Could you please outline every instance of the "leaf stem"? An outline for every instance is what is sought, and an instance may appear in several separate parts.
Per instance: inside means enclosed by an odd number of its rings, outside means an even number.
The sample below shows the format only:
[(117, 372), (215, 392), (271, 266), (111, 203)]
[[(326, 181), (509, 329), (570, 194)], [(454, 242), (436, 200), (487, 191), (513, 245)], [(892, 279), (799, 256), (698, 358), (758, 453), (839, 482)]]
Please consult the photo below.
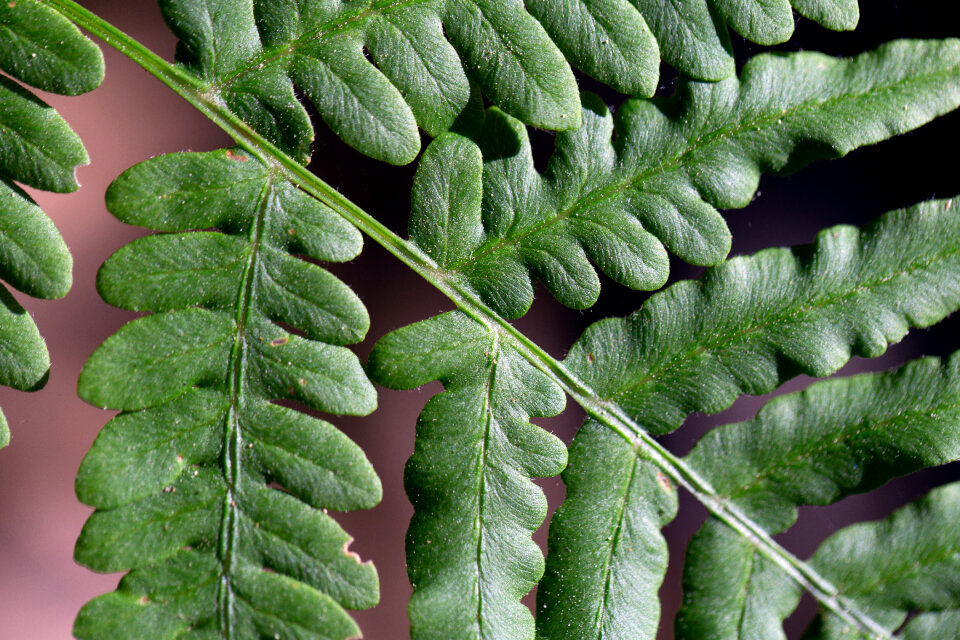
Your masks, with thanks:
[(603, 399), (564, 366), (486, 305), (465, 283), (458, 274), (441, 270), (429, 256), (396, 234), (257, 133), (231, 112), (221, 100), (202, 83), (72, 0), (40, 0), (141, 66), (194, 106), (233, 138), (239, 145), (278, 173), (318, 199), (354, 225), (447, 296), (463, 312), (510, 342), (526, 360), (546, 374), (580, 405), (590, 417), (618, 433), (646, 455), (671, 479), (694, 495), (712, 514), (743, 536), (801, 586), (812, 593), (822, 605), (847, 623), (861, 629), (875, 640), (890, 640), (894, 635), (841, 594), (833, 584), (783, 547), (728, 499), (720, 495), (704, 477), (661, 445), (615, 403)]

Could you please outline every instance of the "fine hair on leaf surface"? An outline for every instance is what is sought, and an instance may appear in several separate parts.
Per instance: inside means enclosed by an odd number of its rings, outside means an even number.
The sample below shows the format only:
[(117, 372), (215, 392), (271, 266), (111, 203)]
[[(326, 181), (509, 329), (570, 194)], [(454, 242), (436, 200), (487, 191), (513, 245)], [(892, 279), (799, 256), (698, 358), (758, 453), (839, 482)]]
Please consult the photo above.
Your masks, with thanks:
[[(948, 351), (869, 364), (914, 330), (935, 327), (960, 308), (960, 207), (947, 191), (874, 206), (871, 223), (840, 224), (824, 213), (815, 238), (781, 233), (774, 247), (741, 248), (735, 210), (752, 207), (766, 177), (830, 175), (822, 164), (919, 129), (960, 108), (960, 38), (871, 42), (845, 58), (818, 52), (794, 35), (850, 31), (881, 9), (846, 0), (159, 0), (158, 13), (176, 50), (155, 53), (73, 0), (17, 0), (0, 4), (0, 275), (15, 294), (0, 286), (0, 384), (26, 391), (44, 386), (52, 364), (46, 345), (19, 295), (57, 300), (70, 290), (72, 259), (65, 243), (27, 190), (77, 190), (76, 169), (90, 161), (80, 137), (33, 90), (73, 96), (96, 89), (105, 74), (99, 40), (147, 71), (233, 139), (228, 148), (155, 154), (123, 172), (105, 191), (106, 210), (119, 221), (152, 233), (113, 250), (95, 277), (104, 302), (137, 315), (93, 351), (79, 376), (78, 397), (113, 412), (76, 471), (75, 495), (92, 510), (75, 546), (75, 562), (98, 572), (123, 574), (116, 589), (89, 599), (76, 616), (72, 635), (83, 640), (354, 640), (368, 619), (354, 615), (402, 592), (352, 545), (355, 520), (338, 514), (371, 509), (401, 484), (412, 507), (401, 564), (410, 583), (406, 622), (385, 622), (386, 633), (415, 640), (922, 639), (960, 637), (959, 483), (950, 475), (866, 521), (813, 535), (806, 554), (790, 542), (805, 514), (960, 459), (960, 355)], [(356, 443), (395, 443), (382, 432), (358, 434), (346, 417), (367, 417), (380, 405), (378, 385), (399, 391), (426, 387), (417, 421), (386, 418), (413, 443), (403, 474), (382, 467)], [(356, 260), (367, 241), (449, 303), (427, 307), (413, 289), (387, 291), (393, 273), (365, 274)], [(541, 291), (562, 334), (565, 308), (578, 315), (578, 339), (538, 340)], [(743, 398), (769, 394), (750, 416), (717, 418), (699, 433), (689, 422), (726, 411)], [(403, 220), (349, 200), (383, 189), (372, 174), (401, 189), (381, 196)], [(694, 501), (707, 512), (685, 546), (672, 535)], [(562, 434), (551, 420), (567, 410), (585, 417), (577, 433)], [(330, 162), (361, 195), (310, 170)], [(10, 430), (0, 413), (0, 448), (10, 444)], [(604, 317), (613, 297), (625, 317)], [(370, 317), (395, 299), (392, 315)], [(778, 221), (797, 213), (783, 202)]]

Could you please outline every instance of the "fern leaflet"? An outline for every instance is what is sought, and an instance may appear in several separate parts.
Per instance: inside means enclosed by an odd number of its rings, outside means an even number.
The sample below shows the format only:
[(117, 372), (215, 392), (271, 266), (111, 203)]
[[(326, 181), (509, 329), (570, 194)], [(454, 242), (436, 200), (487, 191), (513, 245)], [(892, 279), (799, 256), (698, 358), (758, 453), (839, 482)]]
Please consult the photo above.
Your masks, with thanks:
[(530, 124), (556, 129), (577, 127), (579, 110), (575, 80), (563, 57), (537, 21), (517, 2), (494, 2), (490, 0), (363, 0), (322, 3), (299, 0), (284, 3), (265, 0), (209, 3), (203, 0), (162, 0), (161, 5), (166, 20), (180, 39), (176, 57), (197, 77), (202, 92), (221, 101), (260, 134), (300, 161), (309, 158), (313, 132), (308, 116), (294, 95), (293, 82), (303, 90), (334, 132), (362, 153), (397, 165), (413, 161), (420, 149), (418, 125), (434, 136), (448, 129), (468, 102), (470, 89), (464, 67), (491, 98)]
[[(76, 548), (77, 561), (99, 571), (131, 570), (118, 589), (85, 605), (74, 630), (79, 638), (178, 638), (188, 634), (227, 638), (271, 637), (352, 638), (359, 630), (342, 608), (367, 608), (378, 602), (376, 570), (348, 550), (350, 539), (325, 511), (369, 508), (380, 500), (380, 483), (360, 449), (330, 424), (270, 401), (287, 398), (324, 412), (363, 415), (375, 409), (376, 395), (353, 354), (339, 345), (359, 341), (369, 327), (366, 311), (353, 293), (325, 270), (288, 254), (294, 251), (318, 260), (349, 260), (362, 248), (359, 232), (242, 151), (228, 151), (160, 156), (130, 169), (109, 188), (109, 209), (123, 221), (172, 232), (143, 238), (118, 251), (101, 269), (97, 286), (107, 301), (123, 308), (157, 312), (125, 326), (93, 354), (81, 374), (80, 393), (91, 404), (124, 410), (106, 426), (85, 459), (76, 481), (79, 498), (97, 509), (85, 526)], [(225, 233), (183, 231), (213, 226)], [(297, 328), (302, 336), (273, 322)]]
[(392, 388), (414, 388), (439, 379), (447, 390), (430, 401), (418, 420), (416, 449), (407, 466), (404, 483), (416, 511), (408, 532), (408, 572), (415, 591), (409, 606), (412, 637), (416, 640), (458, 638), (501, 640), (533, 637), (533, 618), (519, 600), (536, 585), (543, 573), (543, 558), (530, 536), (546, 517), (547, 504), (542, 492), (529, 477), (557, 475), (566, 465), (566, 449), (560, 440), (528, 422), (530, 416), (551, 416), (562, 412), (565, 402), (561, 389), (502, 342), (498, 334), (456, 311), (400, 329), (382, 338), (371, 353), (368, 367), (375, 380)]
[[(914, 128), (960, 105), (960, 41), (897, 41), (848, 61), (810, 53), (758, 56), (745, 65), (742, 76), (717, 83), (683, 82), (670, 100), (631, 100), (621, 106), (615, 119), (597, 97), (585, 93), (582, 128), (557, 134), (556, 150), (545, 176), (536, 173), (528, 136), (522, 123), (492, 108), (475, 137), (481, 153), (468, 149), (473, 143), (447, 136), (436, 139), (419, 168), (410, 236), (445, 270), (456, 274), (494, 310), (509, 317), (523, 316), (533, 301), (533, 279), (538, 277), (565, 306), (589, 308), (599, 296), (600, 282), (591, 261), (613, 279), (634, 289), (651, 290), (663, 286), (669, 270), (665, 246), (685, 261), (700, 265), (720, 264), (730, 249), (730, 233), (717, 209), (745, 207), (753, 198), (762, 172), (784, 174), (818, 158), (834, 157)], [(447, 221), (456, 219), (457, 229), (447, 229)]]
[[(897, 476), (960, 459), (960, 355), (943, 364), (931, 358), (910, 363), (894, 373), (864, 375), (818, 383), (804, 391), (773, 399), (750, 422), (717, 428), (702, 439), (688, 457), (688, 462), (707, 476), (721, 495), (728, 497), (771, 532), (784, 531), (795, 523), (798, 505), (828, 505), (850, 494), (868, 491)], [(685, 600), (677, 621), (680, 638), (725, 637), (785, 638), (781, 623), (799, 602), (800, 591), (750, 545), (715, 521), (709, 521), (689, 544), (685, 566)], [(845, 597), (854, 599), (889, 629), (896, 629), (910, 609), (928, 610), (930, 604), (905, 607), (899, 618), (865, 598), (862, 603), (844, 568), (854, 555), (844, 560), (837, 553), (830, 563), (815, 560), (811, 562), (834, 581)], [(870, 580), (878, 585), (894, 581), (894, 571), (877, 570), (885, 565), (912, 565), (918, 549), (885, 547), (886, 560), (870, 568)], [(721, 450), (727, 463), (721, 468), (703, 463), (707, 458)]]
[[(15, 182), (53, 192), (69, 192), (79, 188), (74, 171), (89, 160), (80, 139), (51, 107), (10, 78), (0, 76), (0, 277), (16, 289), (35, 297), (53, 299), (65, 296), (72, 282), (72, 257), (53, 223)], [(60, 14), (32, 0), (0, 4), (0, 69), (15, 79), (49, 92), (74, 95), (92, 90), (102, 82), (104, 70), (101, 51)], [(44, 386), (50, 365), (47, 347), (31, 317), (4, 286), (0, 284), (0, 384), (25, 391)], [(9, 431), (4, 415), (0, 411), (0, 448), (9, 442)]]

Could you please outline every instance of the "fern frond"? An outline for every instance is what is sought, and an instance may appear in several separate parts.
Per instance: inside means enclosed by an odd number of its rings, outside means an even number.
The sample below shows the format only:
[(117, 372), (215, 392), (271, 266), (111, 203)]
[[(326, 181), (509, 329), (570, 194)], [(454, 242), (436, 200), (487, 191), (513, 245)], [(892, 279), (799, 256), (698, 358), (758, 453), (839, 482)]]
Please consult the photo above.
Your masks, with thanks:
[[(960, 105), (960, 40), (938, 42), (897, 41), (848, 61), (811, 53), (757, 56), (745, 66), (740, 80), (732, 78), (719, 83), (683, 82), (670, 100), (630, 100), (612, 116), (599, 98), (585, 93), (582, 128), (557, 134), (556, 150), (545, 176), (535, 170), (528, 135), (522, 123), (492, 108), (474, 143), (446, 136), (435, 140), (420, 166), (410, 229), (412, 237), (444, 270), (458, 274), (488, 304), (508, 318), (523, 315), (533, 301), (533, 279), (537, 277), (563, 304), (580, 309), (595, 303), (601, 286), (591, 261), (613, 279), (634, 289), (651, 290), (662, 286), (668, 275), (666, 247), (692, 265), (720, 264), (730, 249), (730, 232), (717, 209), (745, 207), (755, 195), (761, 173), (786, 174), (816, 159), (841, 156), (856, 148), (912, 129)], [(444, 227), (456, 217), (457, 230)]]
[[(53, 299), (65, 296), (72, 282), (72, 257), (53, 223), (15, 182), (53, 192), (68, 192), (79, 188), (74, 171), (89, 160), (80, 139), (51, 107), (10, 78), (0, 76), (0, 277), (15, 288), (33, 297)], [(47, 91), (73, 96), (93, 89), (102, 82), (104, 69), (101, 51), (60, 14), (31, 0), (0, 4), (0, 69), (15, 79)], [(0, 284), (0, 384), (23, 390), (37, 389), (45, 384), (50, 364), (46, 346), (32, 319), (4, 286)], [(0, 411), (0, 448), (9, 442), (9, 433), (5, 418)]]
[(429, 638), (438, 640), (465, 639), (504, 640), (532, 638), (535, 625), (528, 609), (519, 602), (536, 584), (543, 573), (544, 559), (530, 537), (543, 521), (548, 510), (544, 494), (529, 478), (557, 475), (566, 465), (566, 449), (558, 438), (527, 422), (531, 416), (553, 416), (563, 410), (565, 399), (561, 390), (486, 327), (456, 311), (394, 331), (380, 340), (371, 353), (368, 368), (375, 380), (394, 389), (414, 388), (438, 379), (446, 390), (429, 401), (418, 420), (415, 452), (406, 466), (405, 485), (415, 510), (407, 538), (408, 572), (414, 591), (409, 607), (412, 637), (416, 640)]
[[(914, 326), (932, 325), (960, 306), (960, 219), (949, 200), (921, 204), (909, 210), (890, 212), (862, 230), (844, 225), (824, 230), (810, 248), (765, 250), (751, 257), (737, 258), (707, 272), (699, 281), (681, 282), (650, 298), (641, 310), (626, 319), (606, 319), (590, 327), (572, 350), (565, 364), (603, 397), (657, 434), (675, 429), (692, 411), (719, 412), (742, 393), (767, 393), (796, 372), (825, 377), (843, 365), (853, 353), (875, 358)], [(647, 527), (670, 520), (660, 512), (651, 516), (649, 499), (659, 490), (650, 480), (634, 503), (626, 499), (593, 510), (592, 496), (631, 489), (639, 470), (649, 465), (612, 431), (597, 435), (591, 427), (576, 437), (600, 444), (575, 448), (620, 450), (627, 461), (608, 479), (610, 467), (602, 454), (573, 457), (565, 474), (573, 483), (570, 499), (554, 516), (544, 589), (538, 596), (542, 632), (558, 639), (579, 615), (573, 606), (595, 613), (579, 624), (583, 638), (607, 629), (631, 629), (655, 635), (655, 610), (617, 606), (638, 583), (655, 593), (663, 576), (663, 553), (628, 553), (610, 541), (642, 521)], [(938, 386), (929, 372), (923, 383), (917, 380), (929, 362), (896, 376), (852, 383), (849, 399), (831, 401), (836, 423), (811, 411), (809, 426), (796, 428), (797, 447), (812, 454), (798, 463), (815, 465), (809, 472), (792, 468), (798, 490), (821, 491), (835, 500), (842, 492), (814, 473), (831, 460), (837, 475), (846, 474), (846, 486), (875, 487), (891, 474), (879, 462), (865, 472), (866, 460), (849, 461), (842, 439), (831, 452), (818, 445), (832, 443), (851, 414), (898, 414), (910, 397), (923, 411), (950, 401), (957, 380), (951, 374)], [(720, 600), (734, 598), (735, 568), (758, 573), (755, 591), (793, 593), (796, 586), (778, 567), (763, 558), (750, 540), (716, 522), (701, 534), (713, 544), (708, 552), (690, 558), (709, 557), (718, 588), (702, 587), (698, 593), (714, 593)], [(942, 421), (918, 421), (914, 435), (922, 429), (932, 449), (911, 463), (906, 455), (922, 448), (907, 437), (892, 442), (879, 437), (873, 449), (859, 455), (901, 455), (894, 468), (905, 472), (954, 458), (960, 450), (949, 429), (949, 414)], [(727, 473), (749, 484), (756, 478), (756, 464), (739, 463), (726, 439), (691, 457), (691, 468), (707, 475)], [(791, 458), (789, 438), (771, 414), (765, 439), (757, 427), (736, 430), (748, 451), (770, 457), (769, 471)], [(792, 509), (773, 518), (778, 498), (775, 482), (757, 484), (756, 510), (736, 502), (757, 525), (777, 530), (793, 521)], [(597, 590), (584, 563), (604, 551), (601, 566), (610, 576), (629, 576), (613, 584), (615, 591)], [(750, 561), (722, 561), (715, 538), (749, 556)], [(802, 398), (837, 396), (841, 383), (832, 382)], [(735, 623), (737, 617), (713, 603), (703, 609)], [(690, 633), (689, 637), (728, 637), (726, 628), (713, 634)], [(720, 474), (717, 498), (730, 498)], [(902, 429), (904, 424), (889, 425), (879, 416), (877, 428)], [(724, 461), (724, 465), (698, 465), (705, 458)], [(868, 395), (858, 384), (875, 394), (855, 402), (854, 394)], [(932, 446), (939, 433), (945, 444), (938, 449)], [(901, 388), (899, 394), (883, 394), (890, 386)], [(769, 627), (755, 626), (760, 639)], [(775, 406), (792, 407), (788, 399)]]
[[(960, 353), (943, 364), (934, 357), (913, 362), (892, 373), (869, 374), (817, 383), (804, 391), (773, 399), (749, 422), (718, 427), (700, 440), (686, 460), (708, 478), (720, 496), (728, 498), (771, 533), (783, 532), (795, 523), (798, 506), (831, 504), (851, 494), (870, 490), (897, 476), (960, 459)], [(799, 591), (749, 543), (713, 520), (691, 540), (685, 565), (685, 601), (678, 618), (678, 632), (681, 638), (726, 637), (785, 638), (780, 624), (798, 603)], [(893, 630), (902, 622), (883, 615), (870, 603), (859, 603), (874, 617)], [(843, 576), (844, 570), (815, 562), (826, 576)], [(847, 598), (857, 599), (857, 590), (845, 590), (846, 578), (834, 582)], [(709, 464), (719, 456), (725, 461), (723, 465)], [(874, 581), (883, 572), (871, 567)]]
[(418, 125), (434, 137), (449, 128), (468, 102), (471, 89), (464, 68), (492, 100), (529, 124), (554, 129), (573, 128), (579, 125), (579, 105), (575, 80), (563, 57), (538, 22), (518, 3), (487, 0), (358, 0), (350, 2), (276, 2), (271, 0), (210, 2), (203, 0), (162, 0), (161, 5), (166, 20), (180, 40), (176, 57), (196, 76), (203, 94), (220, 101), (261, 135), (303, 162), (309, 157), (313, 133), (308, 116), (294, 94), (294, 83), (303, 90), (330, 128), (347, 143), (371, 157), (402, 165), (414, 160), (420, 148)]
[[(380, 482), (360, 449), (329, 423), (271, 402), (286, 398), (324, 412), (363, 415), (375, 409), (376, 395), (354, 355), (341, 345), (361, 340), (369, 324), (364, 306), (346, 286), (323, 269), (289, 254), (299, 253), (318, 260), (348, 260), (361, 251), (360, 234), (326, 208), (241, 151), (163, 155), (130, 169), (109, 187), (107, 202), (112, 213), (123, 221), (171, 232), (138, 240), (117, 252), (101, 269), (97, 286), (107, 301), (122, 308), (157, 312), (124, 326), (92, 355), (80, 376), (80, 395), (94, 405), (124, 410), (105, 427), (81, 466), (76, 485), (79, 498), (97, 509), (86, 524), (76, 547), (76, 560), (98, 571), (130, 571), (117, 590), (85, 605), (74, 631), (80, 638), (178, 638), (197, 634), (228, 638), (353, 638), (359, 630), (343, 609), (372, 607), (379, 599), (376, 571), (348, 550), (350, 538), (325, 511), (369, 508), (380, 500)], [(214, 226), (224, 232), (181, 232)]]

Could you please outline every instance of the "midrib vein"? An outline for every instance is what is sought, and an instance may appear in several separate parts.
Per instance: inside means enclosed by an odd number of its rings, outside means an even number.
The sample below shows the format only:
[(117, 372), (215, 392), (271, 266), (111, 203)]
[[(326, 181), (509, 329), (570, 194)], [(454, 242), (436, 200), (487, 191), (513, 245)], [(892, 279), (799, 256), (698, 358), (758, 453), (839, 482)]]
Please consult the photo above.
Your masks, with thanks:
[(227, 419), (224, 424), (223, 459), (223, 472), (227, 487), (221, 521), (219, 557), (222, 569), (218, 597), (218, 610), (220, 630), (224, 640), (233, 639), (235, 599), (231, 583), (239, 540), (240, 518), (237, 507), (242, 469), (242, 435), (239, 422), (239, 412), (244, 400), (244, 368), (246, 356), (246, 330), (254, 297), (262, 234), (269, 208), (270, 192), (274, 178), (271, 172), (261, 192), (256, 218), (251, 227), (249, 238), (251, 246), (237, 298), (236, 315), (236, 334), (230, 357), (228, 375), (230, 386), (230, 405)]
[(628, 500), (640, 461), (640, 456), (634, 451), (629, 477), (618, 503), (617, 515), (609, 551), (604, 567), (604, 586), (595, 621), (596, 635), (596, 640), (604, 640), (603, 625), (606, 616), (607, 602), (609, 598), (612, 567), (617, 546), (619, 542)]
[(476, 555), (477, 575), (477, 613), (478, 637), (481, 639), (485, 638), (483, 613), (484, 587), (483, 547), (484, 541), (484, 515), (486, 492), (486, 475), (488, 448), (491, 428), (493, 420), (493, 392), (497, 367), (497, 363), (500, 353), (500, 334), (493, 330), (491, 334), (492, 340), (490, 351), (491, 366), (486, 382), (483, 412), (484, 426), (477, 466), (478, 474), (480, 479), (478, 488), (477, 499), (478, 510), (476, 519), (477, 535)]

